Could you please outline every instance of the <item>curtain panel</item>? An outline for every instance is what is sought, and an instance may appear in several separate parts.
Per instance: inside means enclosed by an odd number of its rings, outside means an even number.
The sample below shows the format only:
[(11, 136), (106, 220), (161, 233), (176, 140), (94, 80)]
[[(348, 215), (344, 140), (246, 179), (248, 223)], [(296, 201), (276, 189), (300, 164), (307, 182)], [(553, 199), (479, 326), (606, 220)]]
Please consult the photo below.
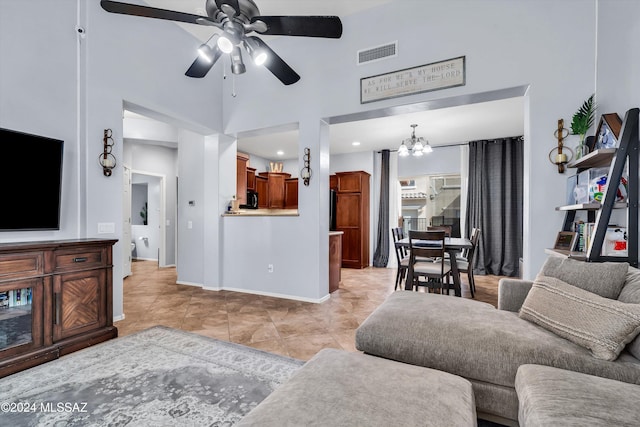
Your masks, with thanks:
[(390, 231), (389, 222), (389, 186), (390, 150), (386, 149), (381, 151), (381, 170), (379, 215), (378, 224), (376, 249), (373, 258), (373, 265), (376, 267), (387, 267), (389, 256)]
[(486, 275), (518, 276), (519, 260), (522, 256), (523, 214), (523, 137), (512, 137), (492, 140), (473, 141), (469, 143), (469, 173), (466, 228), (468, 234), (473, 227), (481, 228), (480, 240), (476, 252), (475, 274)]

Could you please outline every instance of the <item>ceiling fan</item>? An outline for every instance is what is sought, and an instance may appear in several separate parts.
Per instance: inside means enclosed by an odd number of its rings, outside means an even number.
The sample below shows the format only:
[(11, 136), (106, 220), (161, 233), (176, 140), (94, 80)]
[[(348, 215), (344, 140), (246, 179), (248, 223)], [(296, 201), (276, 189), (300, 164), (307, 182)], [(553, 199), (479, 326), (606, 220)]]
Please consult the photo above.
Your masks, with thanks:
[(279, 35), (330, 38), (340, 38), (342, 34), (342, 24), (338, 16), (261, 16), (258, 8), (253, 0), (206, 0), (206, 16), (107, 0), (101, 0), (101, 7), (108, 12), (174, 21), (215, 27), (223, 31), (215, 34), (198, 48), (198, 56), (185, 73), (189, 77), (200, 78), (204, 77), (223, 53), (230, 54), (232, 74), (241, 74), (247, 71), (242, 59), (241, 45), (257, 65), (263, 65), (286, 86), (299, 81), (300, 76), (259, 37), (249, 34), (253, 32), (265, 35)]

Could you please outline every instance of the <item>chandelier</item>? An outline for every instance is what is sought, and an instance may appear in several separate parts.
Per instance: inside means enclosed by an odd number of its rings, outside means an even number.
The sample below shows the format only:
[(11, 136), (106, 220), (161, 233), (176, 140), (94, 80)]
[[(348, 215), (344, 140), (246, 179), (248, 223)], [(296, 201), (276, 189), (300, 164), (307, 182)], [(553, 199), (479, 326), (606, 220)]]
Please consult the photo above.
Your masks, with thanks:
[(418, 157), (433, 151), (427, 140), (422, 137), (415, 137), (415, 128), (419, 125), (415, 124), (411, 124), (412, 132), (411, 137), (406, 139), (402, 141), (401, 145), (398, 149), (398, 155), (402, 157), (408, 156), (410, 153), (414, 156)]

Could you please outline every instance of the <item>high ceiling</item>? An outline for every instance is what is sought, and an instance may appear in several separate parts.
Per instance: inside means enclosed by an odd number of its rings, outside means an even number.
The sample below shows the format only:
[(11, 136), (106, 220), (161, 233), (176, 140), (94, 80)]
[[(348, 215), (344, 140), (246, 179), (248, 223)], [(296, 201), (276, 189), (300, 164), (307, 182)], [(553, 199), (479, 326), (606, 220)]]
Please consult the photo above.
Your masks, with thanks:
[[(393, 1), (392, 0), (271, 0), (254, 0), (260, 11), (261, 15), (269, 16), (290, 15), (332, 15), (342, 17), (346, 16)], [(149, 6), (206, 16), (205, 7), (206, 0), (144, 0)], [(211, 27), (186, 24), (177, 24), (204, 42), (214, 33)], [(117, 0), (125, 2), (128, 0)]]
[[(384, 149), (396, 149), (404, 139), (411, 135), (411, 124), (417, 124), (416, 136), (421, 136), (428, 140), (432, 146), (453, 144), (475, 140), (521, 135), (524, 128), (524, 109), (523, 96), (444, 108), (426, 109), (422, 111), (390, 115), (373, 119), (369, 119), (331, 125), (330, 134), (331, 155), (362, 151), (378, 151)], [(336, 15), (342, 17), (395, 0), (254, 0), (263, 15)], [(257, 131), (238, 136), (238, 149), (269, 159), (290, 159), (298, 156), (298, 132), (289, 130), (285, 132), (269, 133)], [(144, 0), (149, 6), (205, 15), (205, 0)], [(206, 41), (215, 30), (210, 27), (177, 23), (201, 40)], [(352, 142), (360, 142), (355, 147)]]

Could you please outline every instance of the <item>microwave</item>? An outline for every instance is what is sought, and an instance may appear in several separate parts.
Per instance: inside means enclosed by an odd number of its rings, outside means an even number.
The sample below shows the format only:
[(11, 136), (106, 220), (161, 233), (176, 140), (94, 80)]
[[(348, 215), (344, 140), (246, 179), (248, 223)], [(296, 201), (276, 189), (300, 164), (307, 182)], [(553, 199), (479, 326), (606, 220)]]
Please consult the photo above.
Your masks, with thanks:
[(258, 194), (256, 191), (252, 190), (247, 190), (247, 201), (245, 205), (241, 205), (240, 208), (249, 209), (258, 209)]

